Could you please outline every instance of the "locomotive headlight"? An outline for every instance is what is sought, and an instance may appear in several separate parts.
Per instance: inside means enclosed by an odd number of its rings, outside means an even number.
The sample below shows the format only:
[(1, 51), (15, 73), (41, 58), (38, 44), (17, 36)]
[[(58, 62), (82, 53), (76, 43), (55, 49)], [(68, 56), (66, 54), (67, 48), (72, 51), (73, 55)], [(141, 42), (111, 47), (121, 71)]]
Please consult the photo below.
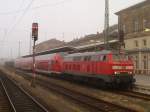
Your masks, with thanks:
[(122, 67), (120, 66), (112, 66), (112, 69), (115, 69), (113, 70), (118, 69), (122, 69)]
[(132, 74), (132, 72), (127, 72), (130, 74)]
[(115, 75), (120, 74), (120, 72), (114, 72)]

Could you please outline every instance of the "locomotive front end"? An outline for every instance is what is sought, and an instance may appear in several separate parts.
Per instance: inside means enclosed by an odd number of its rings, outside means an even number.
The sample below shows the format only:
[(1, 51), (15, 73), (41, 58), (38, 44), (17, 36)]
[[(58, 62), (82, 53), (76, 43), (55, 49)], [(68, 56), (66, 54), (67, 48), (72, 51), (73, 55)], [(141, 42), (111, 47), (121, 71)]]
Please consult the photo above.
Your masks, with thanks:
[(120, 54), (113, 54), (112, 57), (112, 70), (114, 78), (115, 79), (113, 79), (116, 84), (119, 84), (127, 86), (133, 85), (134, 81), (135, 83), (134, 74), (134, 65), (131, 59), (124, 55)]

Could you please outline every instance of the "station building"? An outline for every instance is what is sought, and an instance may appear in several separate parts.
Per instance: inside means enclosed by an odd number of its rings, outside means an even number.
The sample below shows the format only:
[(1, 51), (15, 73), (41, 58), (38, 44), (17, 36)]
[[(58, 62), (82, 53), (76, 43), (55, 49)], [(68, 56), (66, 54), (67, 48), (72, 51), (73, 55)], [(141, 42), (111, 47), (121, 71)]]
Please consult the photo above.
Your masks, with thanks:
[[(99, 33), (98, 31), (96, 34), (84, 35), (86, 36), (78, 38), (71, 40), (73, 41), (68, 42), (60, 41), (55, 39), (51, 39), (43, 42), (36, 45), (36, 50), (37, 54), (39, 52), (48, 51), (52, 49), (68, 46), (68, 47), (72, 47), (79, 50), (76, 51), (79, 52), (86, 52), (95, 51), (99, 51), (103, 49), (104, 49), (104, 39), (103, 32)], [(111, 26), (110, 25), (109, 32), (110, 32), (109, 35), (109, 44), (110, 48), (114, 49), (118, 48), (118, 25), (116, 24)]]
[(145, 74), (150, 75), (150, 0), (145, 0), (147, 1), (144, 1), (135, 5), (122, 10), (116, 13), (118, 16), (118, 29), (124, 31), (125, 47), (125, 48), (130, 56), (133, 58), (135, 66), (135, 70), (136, 74)]

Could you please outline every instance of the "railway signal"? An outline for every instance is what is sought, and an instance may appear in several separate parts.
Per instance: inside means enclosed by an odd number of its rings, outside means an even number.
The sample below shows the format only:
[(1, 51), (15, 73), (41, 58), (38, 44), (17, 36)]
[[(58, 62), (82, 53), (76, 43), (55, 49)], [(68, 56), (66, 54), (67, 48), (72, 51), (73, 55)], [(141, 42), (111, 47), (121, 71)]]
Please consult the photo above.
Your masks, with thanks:
[(32, 66), (33, 70), (33, 78), (31, 82), (31, 86), (34, 87), (35, 87), (35, 80), (36, 76), (35, 71), (35, 43), (38, 39), (38, 23), (32, 23), (32, 32), (33, 46), (33, 56), (32, 54), (33, 62), (33, 68)]
[(38, 39), (38, 23), (32, 23), (32, 39), (35, 41), (39, 40)]

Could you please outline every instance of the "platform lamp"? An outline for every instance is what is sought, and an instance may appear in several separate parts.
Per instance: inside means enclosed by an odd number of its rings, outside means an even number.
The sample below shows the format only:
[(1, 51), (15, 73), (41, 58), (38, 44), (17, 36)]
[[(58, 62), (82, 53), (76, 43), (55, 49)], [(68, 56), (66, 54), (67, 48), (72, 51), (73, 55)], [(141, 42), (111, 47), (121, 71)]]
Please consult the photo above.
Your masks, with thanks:
[(31, 86), (34, 87), (35, 87), (35, 80), (36, 76), (35, 71), (35, 44), (38, 39), (38, 23), (32, 23), (32, 33), (33, 47), (33, 55), (32, 53), (33, 66), (32, 67), (33, 77), (31, 81)]

